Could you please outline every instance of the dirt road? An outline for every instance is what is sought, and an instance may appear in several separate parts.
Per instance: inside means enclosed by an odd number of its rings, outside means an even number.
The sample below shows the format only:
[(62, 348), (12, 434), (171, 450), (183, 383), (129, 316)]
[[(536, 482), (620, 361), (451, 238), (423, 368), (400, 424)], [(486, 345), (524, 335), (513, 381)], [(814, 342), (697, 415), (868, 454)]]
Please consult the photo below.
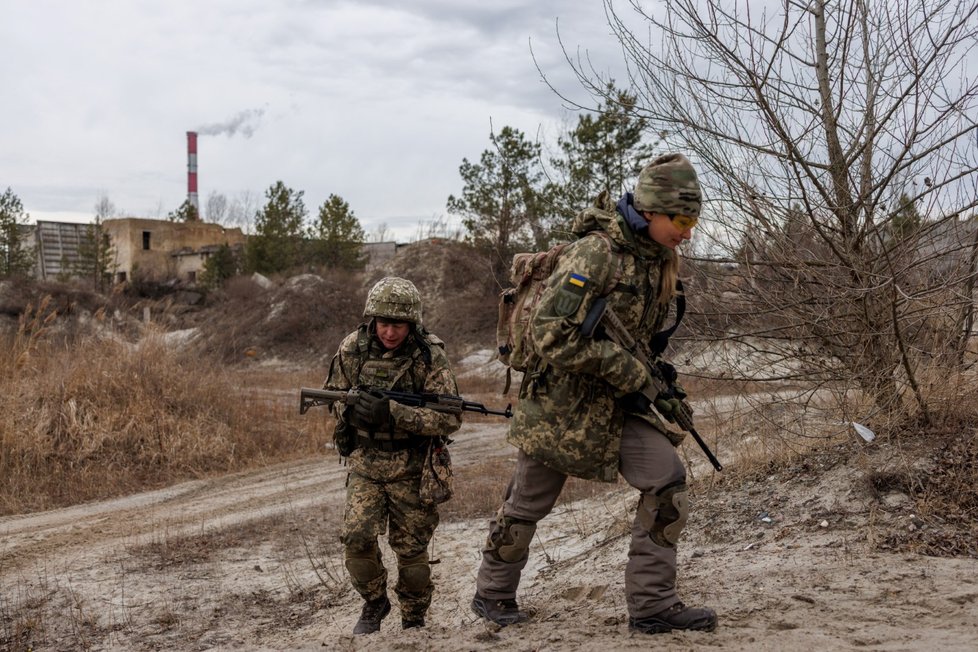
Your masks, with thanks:
[[(844, 463), (810, 474), (787, 473), (758, 482), (700, 484), (681, 553), (680, 593), (688, 603), (713, 605), (721, 617), (716, 633), (667, 634), (651, 639), (628, 633), (622, 577), (628, 539), (623, 536), (635, 499), (624, 487), (600, 497), (561, 506), (541, 524), (521, 589), (520, 602), (535, 614), (530, 623), (501, 630), (488, 627), (468, 611), (486, 519), (442, 523), (434, 542), (436, 594), (426, 629), (401, 632), (396, 608), (378, 635), (350, 637), (360, 600), (347, 587), (334, 533), (341, 514), (345, 469), (335, 462), (314, 461), (281, 466), (63, 510), (0, 519), (0, 648), (46, 650), (320, 650), (635, 650), (655, 645), (671, 649), (784, 650), (974, 650), (978, 639), (978, 566), (975, 561), (878, 552), (874, 543), (883, 531), (913, 524), (900, 496), (874, 497), (862, 494), (858, 471)], [(466, 468), (492, 457), (511, 457), (502, 425), (466, 425), (453, 446), (459, 482), (466, 482)]]

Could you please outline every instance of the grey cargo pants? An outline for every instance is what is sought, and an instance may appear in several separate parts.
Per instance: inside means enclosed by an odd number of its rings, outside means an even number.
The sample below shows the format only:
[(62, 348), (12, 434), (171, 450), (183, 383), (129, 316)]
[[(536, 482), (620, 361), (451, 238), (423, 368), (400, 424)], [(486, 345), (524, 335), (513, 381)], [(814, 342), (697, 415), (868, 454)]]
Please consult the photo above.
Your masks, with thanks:
[[(676, 572), (676, 548), (656, 545), (640, 523), (641, 519), (637, 513), (631, 525), (631, 540), (625, 572), (625, 591), (629, 615), (634, 618), (644, 618), (661, 612), (679, 601), (675, 588)], [(644, 493), (653, 494), (664, 486), (685, 480), (685, 469), (675, 449), (666, 436), (643, 420), (627, 417), (622, 434), (619, 461), (619, 471), (628, 484)], [(502, 516), (535, 524), (550, 513), (568, 476), (544, 465), (520, 451), (515, 470), (507, 488)], [(484, 550), (477, 578), (477, 592), (484, 597), (498, 600), (515, 598), (522, 571), (527, 562), (527, 555), (514, 562), (506, 562), (496, 558), (490, 550)], [(654, 522), (656, 514), (653, 501), (641, 501), (638, 508), (649, 510), (646, 522)], [(490, 537), (501, 528), (498, 517), (491, 525)]]

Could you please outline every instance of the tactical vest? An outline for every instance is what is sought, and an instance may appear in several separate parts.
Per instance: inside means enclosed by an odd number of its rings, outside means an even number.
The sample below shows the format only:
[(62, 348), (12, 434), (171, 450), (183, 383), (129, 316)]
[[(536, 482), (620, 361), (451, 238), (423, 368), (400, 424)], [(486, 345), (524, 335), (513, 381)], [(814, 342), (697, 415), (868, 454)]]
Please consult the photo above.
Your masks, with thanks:
[[(408, 391), (418, 393), (423, 392), (432, 359), (430, 346), (435, 342), (430, 341), (429, 335), (423, 328), (415, 327), (409, 335), (405, 344), (414, 348), (410, 355), (382, 356), (370, 356), (371, 347), (381, 347), (370, 332), (368, 324), (362, 324), (358, 329), (357, 343), (358, 363), (353, 382), (354, 386), (375, 389)], [(423, 372), (418, 374), (419, 360), (423, 363)]]

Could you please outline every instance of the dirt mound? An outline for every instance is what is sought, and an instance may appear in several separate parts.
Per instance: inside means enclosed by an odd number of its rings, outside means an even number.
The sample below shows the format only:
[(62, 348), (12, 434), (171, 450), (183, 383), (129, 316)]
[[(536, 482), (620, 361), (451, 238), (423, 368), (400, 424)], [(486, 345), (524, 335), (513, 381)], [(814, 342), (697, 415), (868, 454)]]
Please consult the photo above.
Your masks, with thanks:
[(360, 321), (366, 294), (361, 273), (338, 271), (327, 275), (303, 274), (277, 283), (245, 277), (233, 279), (224, 290), (209, 296), (205, 306), (199, 309), (193, 327), (197, 331), (190, 344), (204, 354), (213, 354), (225, 362), (230, 363), (252, 360), (305, 364), (330, 357), (342, 338)]
[[(317, 274), (308, 273), (277, 281), (242, 277), (232, 280), (226, 288), (207, 297), (203, 305), (185, 311), (177, 327), (197, 329), (193, 345), (203, 353), (215, 353), (223, 362), (274, 361), (289, 364), (320, 363), (331, 355), (343, 337), (363, 321), (362, 313), (367, 294), (375, 282), (386, 276), (401, 276), (415, 283), (424, 298), (424, 324), (448, 343), (451, 356), (461, 356), (475, 349), (491, 346), (494, 340), (497, 288), (484, 258), (462, 243), (447, 241), (419, 243), (405, 246), (399, 254), (381, 267), (366, 272), (334, 271)], [(165, 311), (171, 315), (175, 309), (172, 305)]]
[(461, 242), (438, 240), (415, 243), (403, 247), (396, 256), (369, 276), (368, 283), (372, 284), (384, 276), (392, 275), (410, 279), (418, 288), (424, 301), (424, 322), (427, 328), (446, 341), (452, 354), (466, 354), (474, 350), (494, 346), (496, 316), (496, 303), (500, 287), (493, 275), (490, 262), (483, 254)]

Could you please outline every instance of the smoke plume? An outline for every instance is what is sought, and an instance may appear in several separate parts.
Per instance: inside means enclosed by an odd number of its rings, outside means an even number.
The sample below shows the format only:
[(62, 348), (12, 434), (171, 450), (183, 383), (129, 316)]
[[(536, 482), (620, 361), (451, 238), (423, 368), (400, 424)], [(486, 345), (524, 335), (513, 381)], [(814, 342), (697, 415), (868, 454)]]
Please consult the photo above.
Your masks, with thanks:
[(250, 138), (258, 128), (260, 120), (264, 113), (264, 109), (247, 109), (240, 112), (225, 122), (208, 124), (197, 129), (197, 133), (201, 135), (215, 135), (226, 134), (229, 138), (240, 132), (245, 138)]

